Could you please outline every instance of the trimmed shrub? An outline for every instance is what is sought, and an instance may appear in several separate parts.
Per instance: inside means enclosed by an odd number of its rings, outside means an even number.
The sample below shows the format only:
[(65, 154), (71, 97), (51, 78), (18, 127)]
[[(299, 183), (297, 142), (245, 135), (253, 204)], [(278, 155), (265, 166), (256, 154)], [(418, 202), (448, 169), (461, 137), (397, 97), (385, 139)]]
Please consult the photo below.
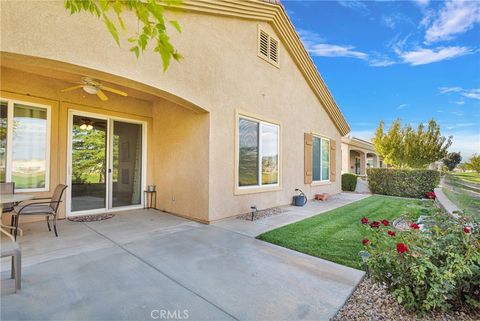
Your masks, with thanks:
[(343, 174), (342, 175), (342, 190), (345, 191), (355, 191), (357, 183), (357, 176), (353, 174), (347, 173)]
[(440, 172), (433, 170), (386, 169), (382, 168), (372, 168), (367, 169), (368, 181), (368, 185), (371, 192), (375, 194), (380, 194), (394, 196), (417, 198), (422, 198), (426, 197), (426, 193), (434, 190), (438, 185), (440, 181)]

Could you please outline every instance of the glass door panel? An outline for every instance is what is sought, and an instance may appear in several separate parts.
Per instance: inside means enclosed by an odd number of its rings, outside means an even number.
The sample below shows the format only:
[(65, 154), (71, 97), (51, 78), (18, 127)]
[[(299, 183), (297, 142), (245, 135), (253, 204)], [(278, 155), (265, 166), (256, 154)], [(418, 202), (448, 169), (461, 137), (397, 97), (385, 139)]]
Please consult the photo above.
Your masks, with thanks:
[(111, 172), (112, 188), (111, 207), (117, 207), (141, 204), (141, 195), (142, 139), (142, 125), (118, 121), (113, 121), (112, 154), (112, 174)]
[(107, 120), (74, 115), (73, 118), (72, 135), (71, 176), (71, 212), (101, 209), (106, 208), (107, 182), (106, 178), (107, 166), (107, 134), (108, 124)]

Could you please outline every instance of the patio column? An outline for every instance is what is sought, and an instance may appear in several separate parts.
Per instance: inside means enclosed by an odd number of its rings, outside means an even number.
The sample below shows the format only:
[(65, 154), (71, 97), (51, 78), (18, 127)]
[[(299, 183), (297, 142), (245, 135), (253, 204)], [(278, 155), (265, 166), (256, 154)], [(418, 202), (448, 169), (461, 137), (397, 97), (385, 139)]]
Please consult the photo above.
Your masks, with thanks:
[(360, 155), (360, 175), (364, 176), (365, 174), (366, 176), (367, 160), (367, 153), (363, 152), (361, 152)]

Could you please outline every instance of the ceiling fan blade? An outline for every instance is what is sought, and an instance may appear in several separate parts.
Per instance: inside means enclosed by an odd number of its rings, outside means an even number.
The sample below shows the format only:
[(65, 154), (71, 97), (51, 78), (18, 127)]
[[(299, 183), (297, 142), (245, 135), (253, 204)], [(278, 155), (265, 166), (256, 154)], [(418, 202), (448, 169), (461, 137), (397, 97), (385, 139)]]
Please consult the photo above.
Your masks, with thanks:
[(66, 92), (78, 89), (83, 87), (85, 85), (78, 85), (76, 86), (75, 86), (67, 88), (61, 90), (61, 92)]
[(123, 96), (128, 96), (128, 94), (122, 91), (109, 87), (103, 86), (102, 84), (101, 88), (106, 91), (107, 91)]
[(96, 94), (97, 94), (98, 97), (103, 101), (109, 100), (108, 99), (108, 97), (104, 94), (102, 90), (99, 89)]

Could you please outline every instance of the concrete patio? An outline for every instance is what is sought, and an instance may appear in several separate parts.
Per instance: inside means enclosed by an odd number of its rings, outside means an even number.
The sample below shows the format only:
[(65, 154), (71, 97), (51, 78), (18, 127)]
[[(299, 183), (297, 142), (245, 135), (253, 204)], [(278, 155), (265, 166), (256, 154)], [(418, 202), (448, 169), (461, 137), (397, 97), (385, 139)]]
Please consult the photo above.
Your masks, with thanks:
[(24, 236), (20, 239), (23, 249), (23, 268), (22, 291), (13, 294), (13, 283), (9, 278), (9, 262), (2, 260), (1, 320), (144, 320), (161, 319), (161, 314), (198, 320), (329, 320), (343, 304), (363, 276), (363, 272), (270, 244), (216, 225), (204, 225), (154, 210), (140, 210), (118, 213), (113, 219), (89, 223), (59, 222), (59, 238), (48, 231), (44, 222), (23, 224)]

